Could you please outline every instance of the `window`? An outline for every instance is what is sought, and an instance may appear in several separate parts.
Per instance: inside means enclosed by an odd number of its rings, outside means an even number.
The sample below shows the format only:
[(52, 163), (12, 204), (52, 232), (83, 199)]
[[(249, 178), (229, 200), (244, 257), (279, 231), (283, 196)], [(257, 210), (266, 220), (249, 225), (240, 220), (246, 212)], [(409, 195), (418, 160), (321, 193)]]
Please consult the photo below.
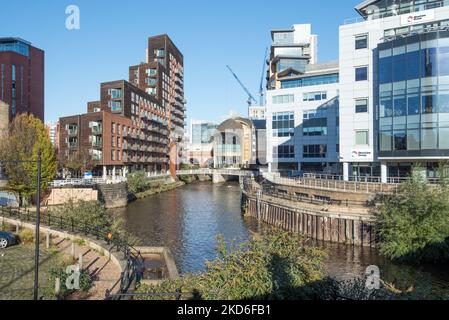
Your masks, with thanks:
[(304, 93), (303, 97), (303, 101), (315, 101), (326, 100), (327, 98), (327, 92), (325, 91), (320, 91), (318, 92)]
[(327, 135), (327, 126), (313, 126), (309, 127), (304, 127), (303, 130), (303, 135), (306, 136), (322, 136)]
[(368, 131), (364, 130), (362, 131), (356, 131), (356, 145), (369, 145), (368, 135)]
[(300, 79), (290, 80), (281, 81), (281, 88), (283, 89), (287, 88), (304, 87), (318, 85), (336, 83), (340, 82), (339, 81), (339, 74), (328, 74), (330, 75), (325, 75), (315, 76), (305, 77)]
[(303, 119), (305, 120), (310, 119), (314, 119), (327, 118), (327, 108), (321, 108), (317, 109), (309, 110), (304, 110), (303, 115)]
[(109, 89), (108, 92), (112, 99), (120, 99), (122, 96), (122, 90), (120, 89)]
[(273, 113), (272, 126), (273, 132), (273, 136), (276, 137), (289, 137), (294, 136), (294, 130), (295, 126), (294, 121), (294, 113), (292, 112), (285, 112), (283, 113)]
[(304, 145), (303, 148), (303, 157), (306, 158), (324, 158), (326, 157), (327, 149), (327, 145)]
[(293, 103), (294, 101), (294, 96), (293, 94), (289, 94), (287, 95), (283, 95), (273, 96), (273, 104), (280, 104)]
[(273, 157), (276, 158), (293, 158), (295, 157), (294, 152), (294, 146), (290, 145), (283, 145), (275, 147), (274, 146), (273, 153)]
[(120, 111), (122, 110), (121, 101), (109, 101), (109, 106), (112, 111)]
[(368, 35), (364, 34), (366, 35), (360, 35), (355, 37), (355, 48), (356, 50), (360, 49), (364, 49), (368, 47)]
[(407, 136), (405, 131), (395, 131), (393, 135), (394, 139), (394, 150), (399, 151), (403, 150), (407, 150)]
[(368, 67), (364, 66), (365, 67), (359, 67), (355, 68), (355, 81), (364, 81), (368, 80)]
[(355, 102), (355, 112), (358, 113), (367, 113), (368, 111), (368, 99), (357, 99)]

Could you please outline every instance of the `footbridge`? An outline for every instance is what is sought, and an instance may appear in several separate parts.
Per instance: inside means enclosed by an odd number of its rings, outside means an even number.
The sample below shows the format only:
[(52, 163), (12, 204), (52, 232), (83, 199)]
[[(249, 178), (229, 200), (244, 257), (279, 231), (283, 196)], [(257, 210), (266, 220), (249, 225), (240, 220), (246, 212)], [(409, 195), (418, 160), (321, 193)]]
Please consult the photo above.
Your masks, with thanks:
[(202, 168), (204, 169), (182, 170), (178, 170), (176, 173), (177, 176), (186, 175), (208, 175), (212, 176), (213, 183), (218, 183), (226, 181), (234, 177), (242, 178), (247, 177), (254, 177), (259, 175), (259, 171), (244, 170), (238, 169), (214, 169)]

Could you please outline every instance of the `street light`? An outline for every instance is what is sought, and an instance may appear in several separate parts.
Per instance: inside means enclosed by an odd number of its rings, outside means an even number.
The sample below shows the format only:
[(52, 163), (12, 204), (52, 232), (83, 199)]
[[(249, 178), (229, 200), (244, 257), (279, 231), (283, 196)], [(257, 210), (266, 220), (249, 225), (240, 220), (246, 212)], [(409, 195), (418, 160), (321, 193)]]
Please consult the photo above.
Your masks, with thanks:
[(41, 151), (38, 151), (38, 156), (36, 161), (30, 160), (3, 161), (0, 160), (0, 164), (3, 163), (37, 163), (38, 168), (37, 179), (36, 207), (36, 215), (35, 238), (35, 254), (34, 279), (33, 296), (34, 300), (38, 300), (38, 294), (39, 276), (38, 278), (39, 270), (39, 259), (40, 225), (40, 208), (41, 186)]

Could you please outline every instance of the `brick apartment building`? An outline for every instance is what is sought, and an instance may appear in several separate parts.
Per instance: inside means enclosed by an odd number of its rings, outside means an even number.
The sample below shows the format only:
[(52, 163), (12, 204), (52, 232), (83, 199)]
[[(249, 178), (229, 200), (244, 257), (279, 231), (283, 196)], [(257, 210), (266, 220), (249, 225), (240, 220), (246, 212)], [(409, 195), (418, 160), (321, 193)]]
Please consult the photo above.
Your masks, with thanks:
[(111, 176), (125, 176), (130, 172), (137, 170), (144, 170), (150, 173), (164, 173), (169, 169), (173, 172), (176, 168), (177, 159), (182, 150), (181, 139), (183, 135), (185, 112), (182, 76), (183, 68), (183, 56), (166, 34), (149, 38), (149, 44), (147, 62), (130, 68), (129, 82), (124, 80), (114, 81), (101, 84), (100, 100), (88, 103), (86, 114), (60, 118), (60, 136), (59, 155), (63, 160), (79, 153), (86, 155), (97, 164), (94, 175)]
[[(0, 122), (7, 123), (20, 113), (30, 113), (44, 121), (44, 59), (45, 55), (44, 51), (34, 47), (28, 42), (19, 38), (6, 37), (8, 38), (0, 38), (0, 102), (3, 102), (0, 107), (8, 109), (8, 112), (2, 112), (2, 118), (0, 118)], [(3, 118), (6, 114), (7, 119)]]

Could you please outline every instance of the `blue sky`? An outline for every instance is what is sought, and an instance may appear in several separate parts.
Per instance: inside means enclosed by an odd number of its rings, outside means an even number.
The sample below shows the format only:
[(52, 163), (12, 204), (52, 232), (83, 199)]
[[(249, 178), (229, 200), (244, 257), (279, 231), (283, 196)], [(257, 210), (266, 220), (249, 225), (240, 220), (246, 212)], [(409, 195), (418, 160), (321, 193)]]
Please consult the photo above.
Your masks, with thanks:
[[(345, 19), (358, 16), (353, 7), (362, 0), (322, 0), (316, 1), (294, 0), (222, 0), (173, 0), (169, 1), (139, 0), (120, 1), (116, 0), (40, 0), (0, 0), (0, 36), (17, 36), (25, 39), (46, 52), (46, 82), (45, 113), (46, 121), (51, 121), (63, 116), (86, 112), (86, 102), (99, 99), (99, 86), (101, 82), (128, 78), (128, 66), (145, 60), (145, 52), (148, 36), (166, 32), (185, 55), (185, 91), (187, 102), (188, 118), (219, 121), (232, 110), (243, 115), (247, 114), (246, 95), (226, 68), (228, 63), (255, 96), (258, 92), (264, 51), (270, 44), (270, 30), (289, 27), (298, 23), (311, 23), (313, 32), (319, 36), (319, 62), (338, 59), (338, 27)], [(76, 4), (81, 11), (81, 29), (69, 31), (65, 28), (66, 6)]]

